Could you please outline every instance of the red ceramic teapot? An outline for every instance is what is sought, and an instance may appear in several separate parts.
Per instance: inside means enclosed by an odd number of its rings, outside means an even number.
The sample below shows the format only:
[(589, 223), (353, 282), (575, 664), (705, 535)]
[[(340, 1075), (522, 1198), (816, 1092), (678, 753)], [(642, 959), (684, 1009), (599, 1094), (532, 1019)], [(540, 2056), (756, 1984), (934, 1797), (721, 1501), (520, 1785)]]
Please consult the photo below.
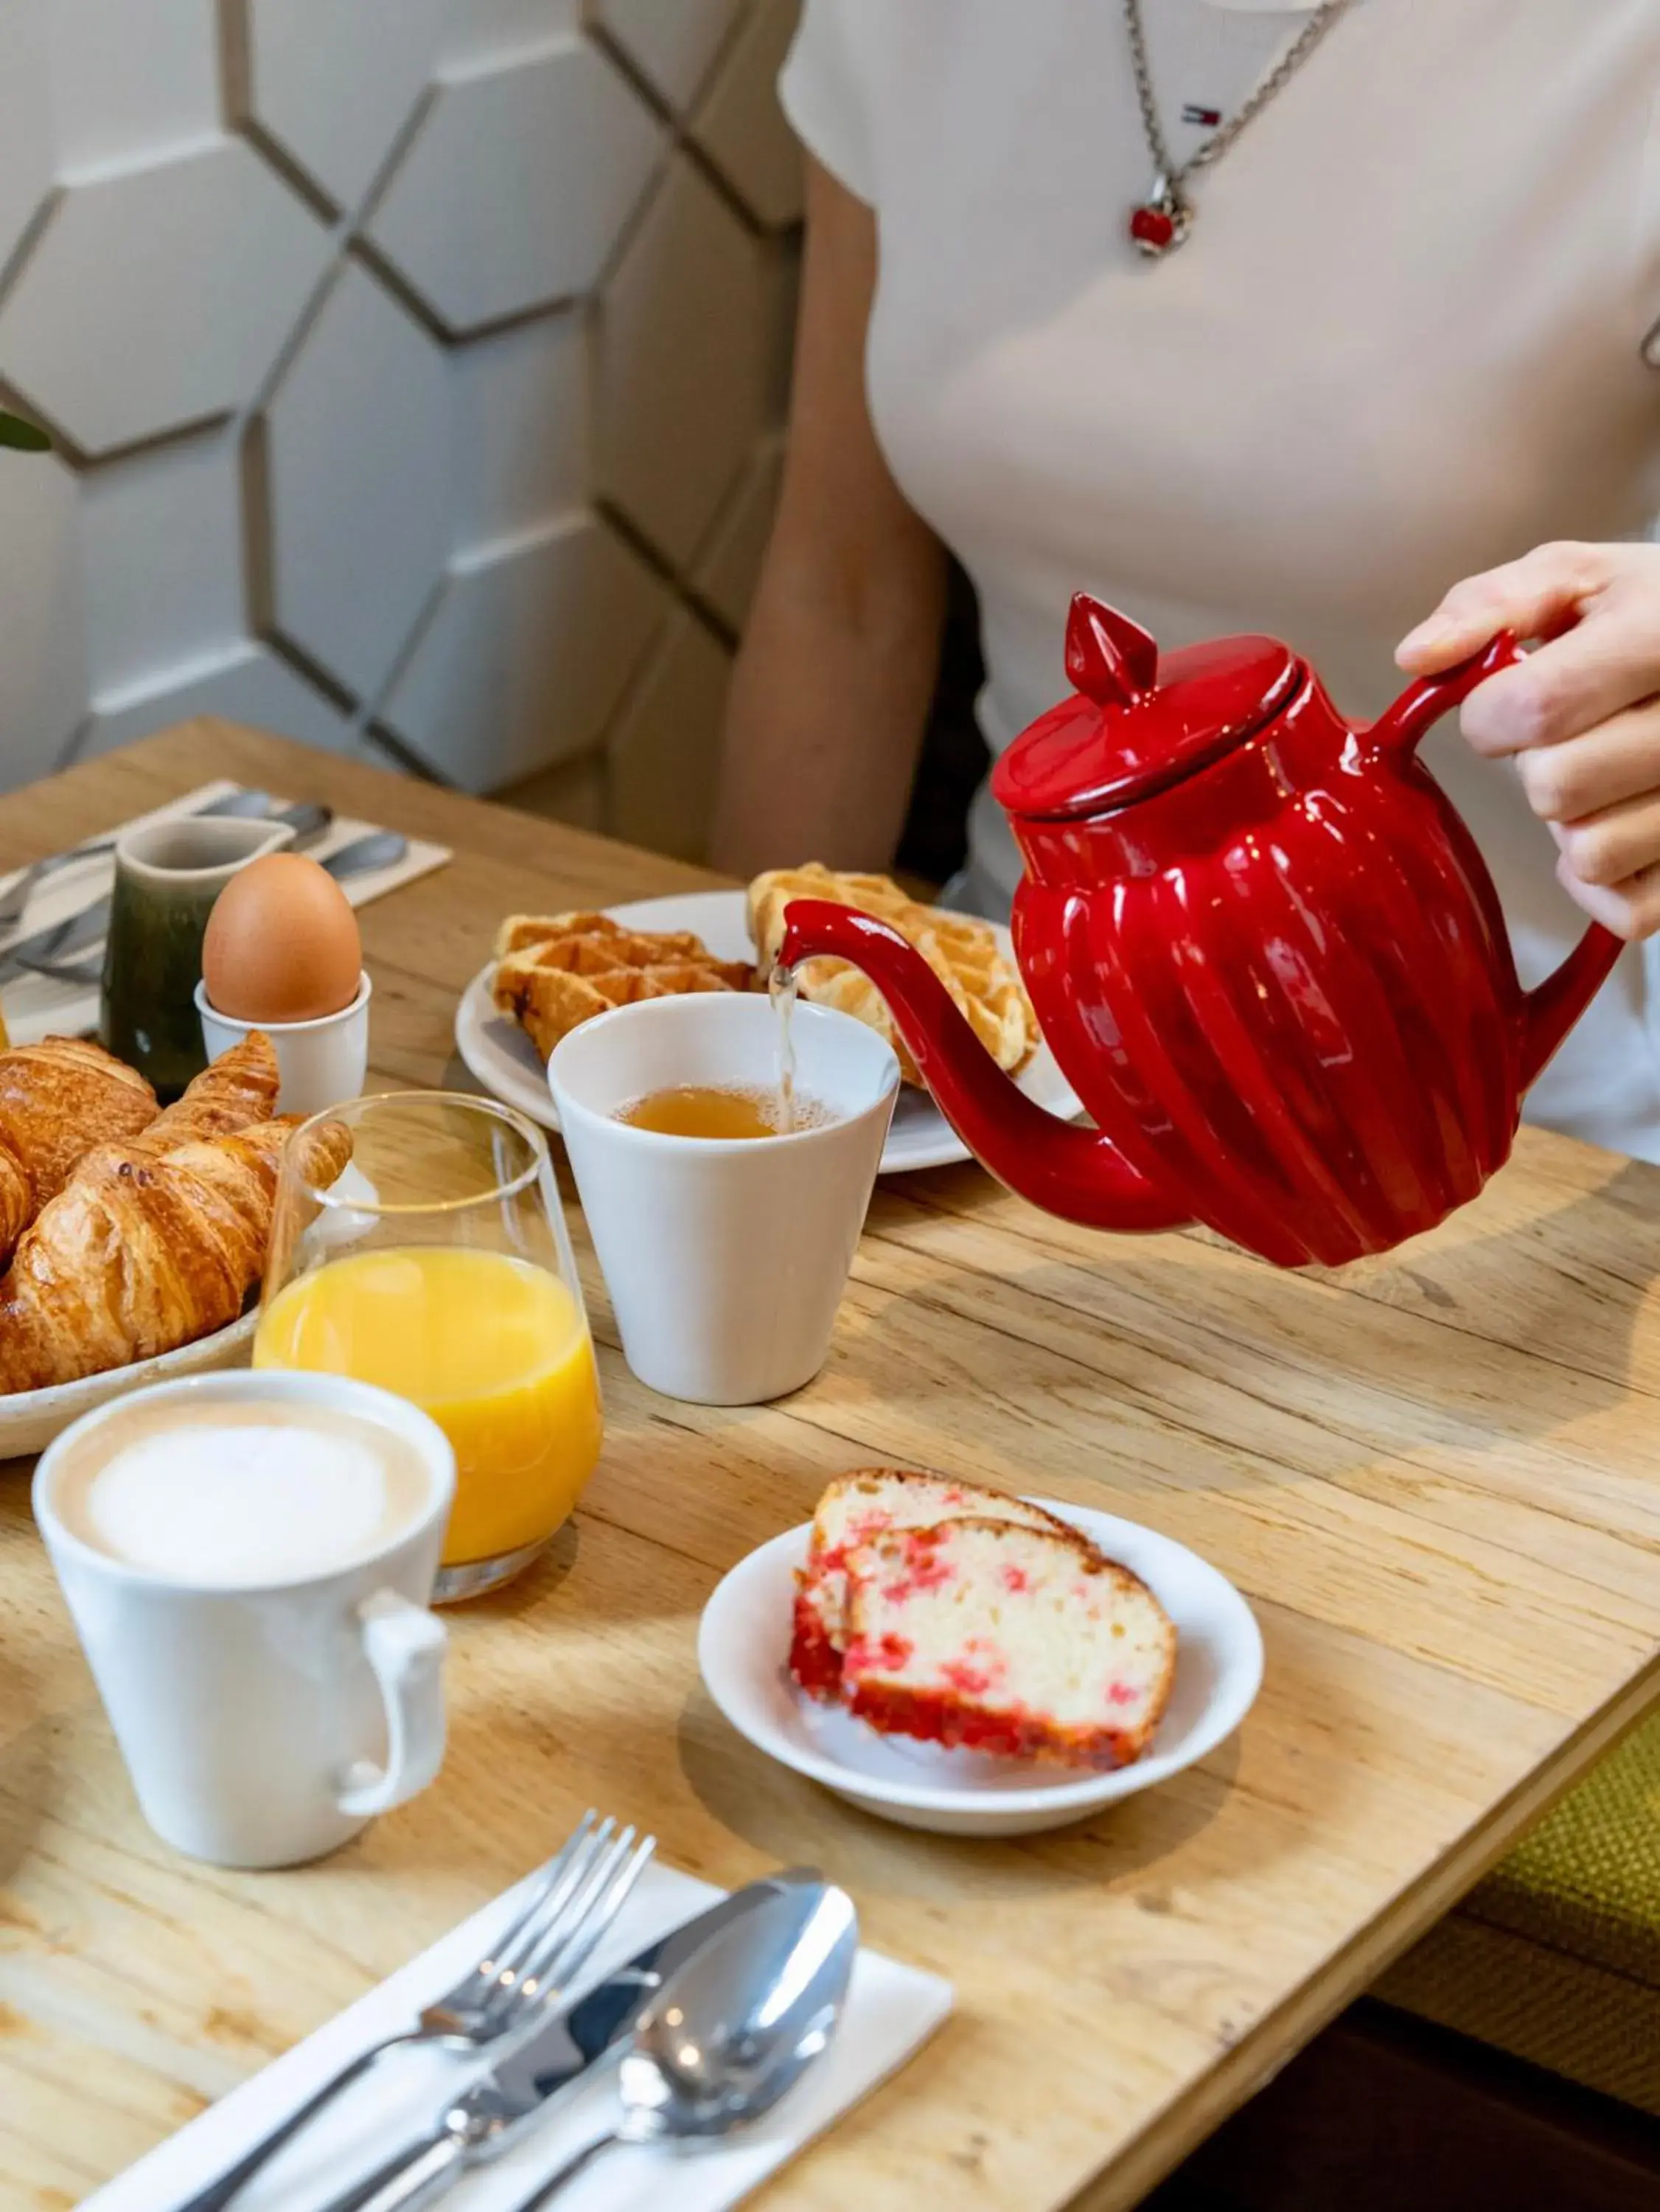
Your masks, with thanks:
[(1415, 756), (1429, 729), (1482, 681), (1520, 656), (1509, 637), (1446, 675), (1416, 683), (1371, 727), (1347, 724), (1311, 670), (1281, 643), (1247, 635), (1160, 655), (1154, 639), (1113, 609), (1081, 595), (1070, 610), (1066, 668), (1077, 692), (1033, 725), (1001, 759), (992, 782), (1026, 860), (1012, 922), (1019, 962), (1049, 1046), (1096, 1126), (1091, 1130), (1048, 1115), (997, 1070), (923, 959), (885, 924), (823, 901), (790, 907), (781, 960), (836, 955), (862, 969), (881, 991), (931, 1092), (965, 1144), (1003, 1182), (1052, 1214), (1107, 1230), (1158, 1230), (1199, 1221), (1281, 1266), (1339, 1265), (1428, 1229), (1477, 1193), (1510, 1153), (1524, 1094), (1615, 964), (1620, 942), (1597, 926), (1539, 989), (1521, 990), (1494, 888), (1466, 826)]

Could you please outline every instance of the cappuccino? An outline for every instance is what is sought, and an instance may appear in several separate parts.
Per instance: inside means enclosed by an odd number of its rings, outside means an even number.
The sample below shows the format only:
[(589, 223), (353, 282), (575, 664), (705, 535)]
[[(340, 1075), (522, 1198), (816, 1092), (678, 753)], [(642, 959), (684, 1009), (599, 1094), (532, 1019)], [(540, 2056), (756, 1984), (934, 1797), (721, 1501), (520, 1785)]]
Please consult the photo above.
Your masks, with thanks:
[(433, 1477), (417, 1446), (390, 1428), (327, 1407), (251, 1396), (244, 1401), (139, 1404), (106, 1420), (69, 1446), (56, 1470), (51, 1500), (64, 1527), (82, 1542), (126, 1566), (207, 1589), (246, 1589), (329, 1574), (370, 1558), (419, 1522), (433, 1503)]

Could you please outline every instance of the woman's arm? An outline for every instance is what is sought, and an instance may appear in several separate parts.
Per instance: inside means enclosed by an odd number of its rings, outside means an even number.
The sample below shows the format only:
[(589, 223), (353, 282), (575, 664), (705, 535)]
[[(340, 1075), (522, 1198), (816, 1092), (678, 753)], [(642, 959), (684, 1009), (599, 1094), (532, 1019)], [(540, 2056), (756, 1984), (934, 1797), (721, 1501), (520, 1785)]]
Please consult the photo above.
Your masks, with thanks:
[(1660, 929), (1660, 546), (1569, 544), (1542, 547), (1523, 559), (1457, 585), (1432, 617), (1403, 642), (1396, 657), (1414, 674), (1433, 674), (1479, 650), (1503, 629), (1545, 642), (1521, 665), (1499, 673), (1471, 694), (1462, 712), (1464, 733), (1476, 750), (1492, 757), (1513, 756), (1532, 810), (1551, 827), (1559, 848), (1558, 878), (1584, 910), (1623, 938), (1644, 938)]
[(807, 241), (788, 453), (777, 520), (732, 682), (712, 858), (742, 876), (815, 858), (843, 868), (888, 867), (902, 828), (936, 678), (945, 604), (946, 559), (939, 542), (904, 500), (877, 446), (865, 398), (863, 355), (877, 270), (875, 216), (820, 165), (809, 160)]

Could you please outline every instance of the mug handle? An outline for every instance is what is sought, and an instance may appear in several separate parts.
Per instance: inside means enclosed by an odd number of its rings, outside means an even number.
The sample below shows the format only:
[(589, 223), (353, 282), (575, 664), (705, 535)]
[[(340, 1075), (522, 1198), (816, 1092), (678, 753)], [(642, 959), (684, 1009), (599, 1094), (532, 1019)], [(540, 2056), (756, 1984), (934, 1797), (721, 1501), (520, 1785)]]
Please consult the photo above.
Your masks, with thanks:
[(445, 1747), (445, 1721), (440, 1675), (448, 1638), (445, 1627), (431, 1613), (392, 1591), (381, 1589), (358, 1606), (365, 1653), (381, 1690), (386, 1713), (388, 1747), (385, 1769), (358, 1760), (348, 1771), (336, 1799), (342, 1813), (364, 1817), (387, 1811), (415, 1796), (437, 1777)]

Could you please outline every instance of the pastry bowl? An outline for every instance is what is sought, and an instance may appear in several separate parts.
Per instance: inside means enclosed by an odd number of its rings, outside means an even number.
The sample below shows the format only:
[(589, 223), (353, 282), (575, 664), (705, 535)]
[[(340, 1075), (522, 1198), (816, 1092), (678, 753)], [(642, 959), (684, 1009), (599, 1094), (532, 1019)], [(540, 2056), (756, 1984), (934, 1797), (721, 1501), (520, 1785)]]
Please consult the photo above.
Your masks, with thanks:
[(257, 1306), (228, 1326), (165, 1353), (64, 1383), (34, 1390), (0, 1395), (0, 1461), (38, 1455), (75, 1420), (123, 1395), (149, 1384), (247, 1364), (259, 1316)]

